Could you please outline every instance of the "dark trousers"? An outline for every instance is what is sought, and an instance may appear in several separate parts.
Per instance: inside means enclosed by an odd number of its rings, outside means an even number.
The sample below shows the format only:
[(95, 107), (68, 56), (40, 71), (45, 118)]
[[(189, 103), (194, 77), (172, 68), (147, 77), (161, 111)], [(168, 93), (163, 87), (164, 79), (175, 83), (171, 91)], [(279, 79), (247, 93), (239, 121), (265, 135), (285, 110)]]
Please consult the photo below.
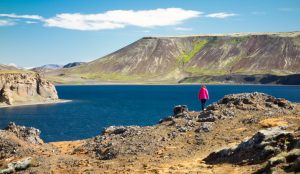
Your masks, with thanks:
[(204, 110), (206, 101), (208, 100), (204, 99), (201, 99), (202, 111)]

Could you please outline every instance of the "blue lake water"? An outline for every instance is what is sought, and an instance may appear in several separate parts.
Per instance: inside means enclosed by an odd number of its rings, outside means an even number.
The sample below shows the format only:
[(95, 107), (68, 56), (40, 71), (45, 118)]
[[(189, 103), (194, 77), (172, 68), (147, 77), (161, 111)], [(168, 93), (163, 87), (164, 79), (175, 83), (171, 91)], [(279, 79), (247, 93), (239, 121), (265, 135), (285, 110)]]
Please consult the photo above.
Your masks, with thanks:
[[(57, 90), (60, 98), (64, 99), (73, 100), (73, 102), (57, 104), (28, 106), (8, 108), (0, 108), (0, 128), (4, 128), (11, 120), (21, 125), (36, 127), (42, 131), (41, 136), (46, 142), (53, 141), (71, 140), (87, 138), (100, 134), (101, 130), (105, 127), (113, 125), (138, 125), (143, 126), (156, 124), (162, 118), (172, 114), (172, 107), (179, 104), (187, 104), (190, 110), (200, 110), (200, 105), (196, 97), (200, 86), (192, 85), (100, 85), (98, 86), (57, 86)], [(212, 85), (207, 87), (210, 93), (210, 99), (208, 104), (217, 101), (227, 94), (246, 92), (264, 92), (277, 97), (286, 98), (291, 101), (300, 102), (300, 86), (249, 86), (227, 85)]]

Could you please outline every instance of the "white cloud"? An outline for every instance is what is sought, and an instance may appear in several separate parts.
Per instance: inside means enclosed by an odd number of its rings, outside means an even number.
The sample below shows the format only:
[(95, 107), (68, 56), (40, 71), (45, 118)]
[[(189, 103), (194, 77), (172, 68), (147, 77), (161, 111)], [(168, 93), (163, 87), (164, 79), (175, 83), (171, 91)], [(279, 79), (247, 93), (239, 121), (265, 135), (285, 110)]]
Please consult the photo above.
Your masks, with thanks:
[(128, 10), (118, 10), (108, 11), (104, 13), (92, 14), (85, 14), (75, 13), (71, 14), (69, 13), (59, 14), (52, 18), (45, 19), (45, 26), (52, 27), (57, 27), (69, 29), (86, 30), (95, 30), (110, 29), (123, 28), (127, 26), (134, 26), (147, 28), (163, 26), (169, 26), (179, 24), (188, 19), (198, 17), (203, 13), (198, 11), (186, 10), (179, 8), (165, 8), (167, 9), (143, 10), (138, 11)]
[(236, 16), (239, 14), (231, 13), (224, 12), (221, 12), (217, 13), (213, 13), (205, 15), (207, 17), (214, 18), (218, 18), (223, 19), (229, 17)]
[[(26, 24), (31, 24), (41, 22), (47, 27), (55, 27), (67, 29), (80, 30), (94, 30), (115, 29), (124, 28), (128, 26), (132, 26), (144, 28), (149, 29), (149, 28), (167, 26), (174, 26), (180, 24), (189, 19), (203, 16), (207, 17), (223, 19), (229, 17), (238, 15), (239, 14), (225, 12), (213, 13), (204, 15), (204, 13), (199, 11), (187, 10), (180, 8), (157, 8), (159, 9), (147, 10), (116, 10), (108, 11), (101, 13), (91, 14), (71, 13), (67, 13), (57, 14), (53, 17), (45, 18), (39, 15), (28, 15), (6, 14), (0, 14), (0, 17), (7, 18), (13, 18), (14, 21), (6, 20), (7, 19), (1, 20), (0, 18), (0, 26), (15, 25), (15, 21), (19, 19), (24, 19)], [(176, 27), (175, 30), (182, 31), (191, 31), (193, 28)], [(143, 30), (147, 32), (149, 30)]]
[(15, 23), (11, 21), (5, 20), (0, 20), (0, 26), (10, 26), (15, 25)]
[(9, 14), (0, 14), (0, 17), (16, 18), (21, 19), (28, 19), (39, 20), (43, 20), (43, 17), (38, 15), (23, 15)]
[(192, 31), (194, 29), (190, 28), (181, 27), (178, 27), (174, 28), (175, 30), (180, 31)]

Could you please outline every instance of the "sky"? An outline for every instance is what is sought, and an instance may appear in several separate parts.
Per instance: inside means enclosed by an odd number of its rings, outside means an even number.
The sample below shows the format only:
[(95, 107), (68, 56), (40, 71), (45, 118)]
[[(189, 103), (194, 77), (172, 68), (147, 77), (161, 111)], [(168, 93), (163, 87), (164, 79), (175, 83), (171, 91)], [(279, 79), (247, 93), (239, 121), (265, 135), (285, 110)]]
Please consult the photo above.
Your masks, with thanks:
[(145, 36), (174, 36), (198, 34), (249, 32), (277, 32), (300, 31), (300, 0), (185, 0), (66, 0), (0, 0), (0, 64), (10, 64), (28, 68), (49, 64), (64, 64), (81, 61), (86, 62), (100, 58), (125, 46)]

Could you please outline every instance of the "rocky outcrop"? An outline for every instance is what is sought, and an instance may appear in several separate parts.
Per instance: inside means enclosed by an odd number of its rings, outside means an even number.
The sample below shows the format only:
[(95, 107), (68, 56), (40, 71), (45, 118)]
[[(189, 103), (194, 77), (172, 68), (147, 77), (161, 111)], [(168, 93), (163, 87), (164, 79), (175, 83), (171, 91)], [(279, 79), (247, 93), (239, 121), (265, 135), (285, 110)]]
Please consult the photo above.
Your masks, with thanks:
[(12, 122), (8, 124), (8, 126), (3, 130), (14, 133), (17, 137), (29, 143), (34, 144), (43, 144), (43, 140), (40, 137), (40, 130), (32, 127), (19, 126), (17, 125), (13, 122)]
[(39, 130), (35, 128), (16, 125), (15, 123), (9, 123), (9, 124), (5, 129), (1, 130), (0, 131), (0, 161), (3, 159), (7, 159), (13, 157), (23, 157), (28, 155), (29, 154), (33, 154), (36, 152), (35, 148), (45, 144), (44, 143), (43, 141), (40, 137), (40, 132)]
[(41, 78), (39, 74), (35, 73), (27, 72), (19, 73), (0, 73), (0, 104), (12, 105), (22, 103), (36, 103), (57, 100), (58, 98), (57, 92), (54, 85), (50, 82), (46, 80)]
[(299, 140), (295, 136), (296, 133), (291, 131), (285, 131), (284, 128), (279, 127), (270, 128), (265, 130), (261, 130), (255, 134), (252, 138), (248, 139), (236, 146), (228, 149), (224, 149), (216, 152), (211, 153), (205, 160), (207, 162), (211, 164), (223, 163), (228, 162), (226, 163), (245, 164), (255, 164), (263, 162), (280, 153), (294, 149)]
[(300, 171), (299, 163), (300, 161), (300, 134), (299, 130), (291, 130), (287, 131), (285, 127), (275, 127), (261, 130), (255, 134), (252, 138), (248, 139), (233, 147), (214, 152), (212, 153), (204, 159), (208, 164), (232, 163), (235, 164), (244, 165), (259, 164), (267, 161), (267, 165), (256, 172), (254, 172), (258, 174), (267, 173), (273, 173), (273, 171), (277, 171), (282, 170), (286, 172), (295, 172)]
[(278, 98), (262, 93), (255, 92), (253, 93), (249, 93), (233, 94), (224, 96), (221, 100), (208, 106), (205, 111), (201, 112), (199, 116), (199, 122), (213, 122), (217, 120), (235, 117), (236, 110), (251, 111), (259, 111), (257, 110), (263, 111), (266, 115), (270, 113), (274, 114), (278, 113), (282, 113), (289, 114), (294, 109), (290, 102), (284, 99)]

